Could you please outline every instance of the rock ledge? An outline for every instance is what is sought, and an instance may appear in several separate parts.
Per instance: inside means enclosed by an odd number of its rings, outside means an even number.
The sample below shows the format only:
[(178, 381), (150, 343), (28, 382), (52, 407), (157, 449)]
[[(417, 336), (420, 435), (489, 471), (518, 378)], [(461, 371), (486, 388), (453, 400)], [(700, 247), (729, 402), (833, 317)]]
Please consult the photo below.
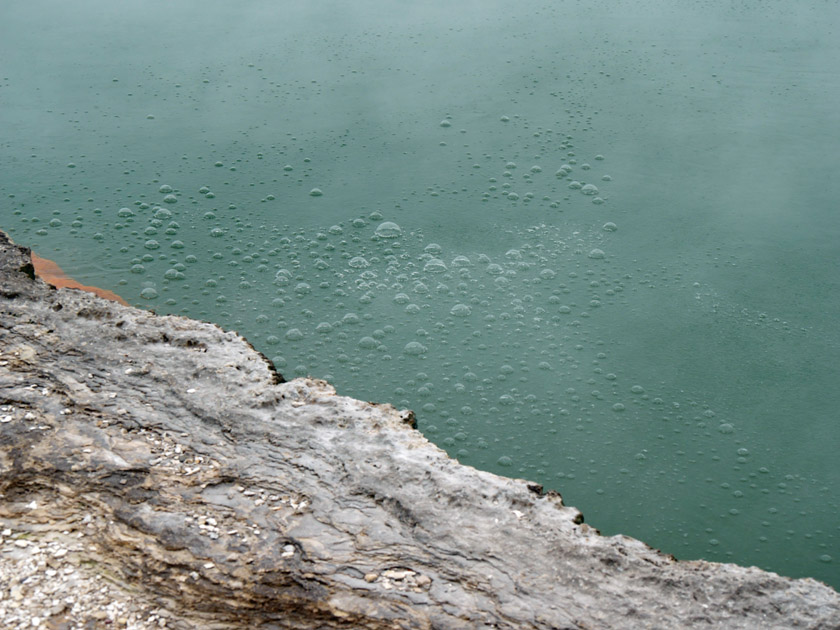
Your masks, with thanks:
[(15, 245), (0, 231), (0, 613), (4, 627), (337, 628), (543, 628), (547, 629), (622, 628), (840, 628), (840, 595), (814, 579), (793, 580), (753, 568), (699, 561), (679, 562), (629, 537), (602, 537), (556, 494), (529, 482), (504, 478), (459, 464), (413, 429), (413, 413), (340, 396), (326, 382), (300, 378), (287, 383), (241, 336), (206, 323), (124, 307), (78, 291), (53, 288), (34, 276), (29, 250)]

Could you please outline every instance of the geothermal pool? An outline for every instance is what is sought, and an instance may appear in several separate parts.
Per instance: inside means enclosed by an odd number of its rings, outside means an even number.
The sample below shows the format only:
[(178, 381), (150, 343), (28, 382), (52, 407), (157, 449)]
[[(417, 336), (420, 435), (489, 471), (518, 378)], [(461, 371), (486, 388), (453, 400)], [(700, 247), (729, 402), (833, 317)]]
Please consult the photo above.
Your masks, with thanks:
[(752, 564), (790, 576), (810, 576), (840, 587), (840, 369), (840, 179), (839, 5), (814, 0), (729, 3), (619, 2), (423, 2), (205, 2), (37, 0), (0, 9), (0, 125), (0, 228), (59, 264), (79, 282), (113, 290), (135, 305), (216, 322), (245, 334), (288, 378), (307, 374), (328, 379), (344, 394), (415, 409), (423, 433), (465, 464), (554, 487), (605, 534), (630, 534), (678, 557)]

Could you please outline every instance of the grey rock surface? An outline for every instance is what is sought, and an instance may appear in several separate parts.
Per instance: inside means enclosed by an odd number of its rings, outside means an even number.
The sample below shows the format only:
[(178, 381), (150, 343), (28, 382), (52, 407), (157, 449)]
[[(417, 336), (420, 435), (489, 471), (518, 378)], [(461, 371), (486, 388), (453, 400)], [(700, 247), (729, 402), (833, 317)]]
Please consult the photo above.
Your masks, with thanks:
[(627, 536), (602, 537), (554, 492), (544, 493), (536, 483), (504, 478), (459, 464), (413, 429), (413, 413), (340, 396), (327, 383), (306, 378), (287, 382), (240, 336), (210, 324), (124, 307), (78, 291), (52, 288), (34, 276), (28, 252), (0, 233), (0, 460), (0, 527), (85, 536), (78, 560), (138, 598), (167, 611), (168, 628), (543, 628), (547, 629), (620, 628), (840, 628), (840, 595), (829, 587), (810, 579), (793, 580), (753, 568), (699, 561), (679, 562)]

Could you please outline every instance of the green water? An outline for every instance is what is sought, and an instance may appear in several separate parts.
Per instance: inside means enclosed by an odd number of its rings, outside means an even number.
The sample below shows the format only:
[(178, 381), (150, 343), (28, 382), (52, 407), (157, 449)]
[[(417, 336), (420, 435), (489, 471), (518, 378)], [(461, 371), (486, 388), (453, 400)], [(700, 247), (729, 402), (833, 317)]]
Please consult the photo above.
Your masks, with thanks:
[(413, 408), (422, 432), (466, 464), (555, 487), (605, 534), (630, 534), (679, 557), (737, 562), (840, 585), (840, 423), (840, 328), (840, 179), (840, 5), (834, 2), (596, 2), (342, 2), (5, 1), (0, 10), (0, 226), (83, 282), (114, 290), (134, 304), (218, 322), (242, 332), (289, 376), (327, 377), (341, 393)]

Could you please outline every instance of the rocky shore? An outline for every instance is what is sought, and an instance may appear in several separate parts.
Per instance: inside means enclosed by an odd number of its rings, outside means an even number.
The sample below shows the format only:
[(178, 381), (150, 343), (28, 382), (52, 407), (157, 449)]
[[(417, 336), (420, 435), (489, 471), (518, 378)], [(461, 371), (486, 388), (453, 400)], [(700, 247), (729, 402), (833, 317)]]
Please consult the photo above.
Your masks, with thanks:
[(391, 629), (840, 628), (840, 595), (811, 579), (794, 580), (752, 568), (698, 561), (680, 562), (626, 536), (603, 537), (555, 492), (545, 492), (537, 484), (500, 477), (459, 464), (415, 431), (413, 413), (337, 395), (328, 383), (305, 378), (288, 382), (238, 334), (190, 319), (159, 316), (70, 289), (55, 289), (36, 277), (29, 253), (0, 232), (0, 626), (4, 628), (387, 628)]

